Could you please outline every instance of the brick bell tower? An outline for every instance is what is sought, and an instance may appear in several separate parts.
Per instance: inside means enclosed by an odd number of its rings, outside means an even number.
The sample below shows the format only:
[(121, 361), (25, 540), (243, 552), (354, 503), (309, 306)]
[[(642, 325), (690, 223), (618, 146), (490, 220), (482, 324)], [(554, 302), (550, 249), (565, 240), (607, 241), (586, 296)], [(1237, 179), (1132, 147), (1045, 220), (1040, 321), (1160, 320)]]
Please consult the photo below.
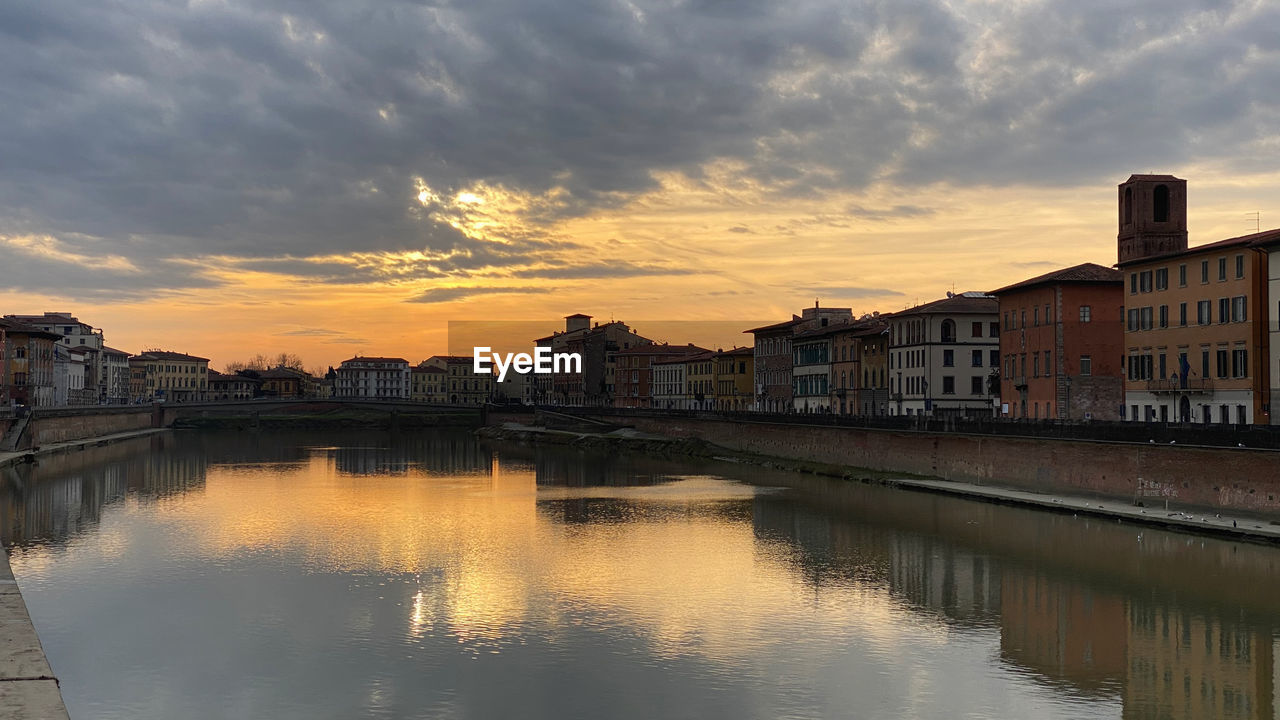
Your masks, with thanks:
[(1186, 181), (1170, 175), (1135, 175), (1119, 185), (1119, 205), (1118, 260), (1120, 264), (1151, 257), (1184, 251), (1189, 247), (1186, 220)]

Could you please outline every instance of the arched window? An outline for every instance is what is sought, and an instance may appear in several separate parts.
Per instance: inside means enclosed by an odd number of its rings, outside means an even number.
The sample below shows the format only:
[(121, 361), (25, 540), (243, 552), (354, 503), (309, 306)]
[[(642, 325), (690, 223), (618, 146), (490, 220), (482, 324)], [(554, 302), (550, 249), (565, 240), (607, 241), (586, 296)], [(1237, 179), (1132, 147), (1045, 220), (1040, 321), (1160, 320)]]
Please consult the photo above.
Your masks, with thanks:
[(953, 320), (949, 319), (945, 319), (942, 323), (941, 328), (941, 342), (946, 343), (952, 343), (956, 341), (956, 326)]
[(1124, 193), (1122, 208), (1123, 225), (1128, 225), (1132, 224), (1132, 211), (1133, 195), (1131, 187), (1126, 187)]
[(1168, 222), (1169, 218), (1169, 188), (1165, 185), (1157, 185), (1154, 190), (1153, 197), (1153, 222)]

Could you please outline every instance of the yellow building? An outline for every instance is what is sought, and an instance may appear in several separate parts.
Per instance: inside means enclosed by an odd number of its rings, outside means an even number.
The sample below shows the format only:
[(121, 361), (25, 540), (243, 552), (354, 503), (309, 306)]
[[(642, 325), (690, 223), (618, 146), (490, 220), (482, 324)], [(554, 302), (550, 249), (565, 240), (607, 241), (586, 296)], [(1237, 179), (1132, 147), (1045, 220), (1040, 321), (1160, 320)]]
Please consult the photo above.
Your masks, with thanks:
[(474, 373), (474, 358), (463, 356), (433, 356), (421, 364), (445, 370), (446, 394), (445, 403), (456, 405), (481, 405), (490, 401), (494, 394), (494, 376), (490, 373)]
[(208, 359), (171, 351), (149, 350), (129, 359), (130, 368), (139, 370), (142, 377), (140, 400), (159, 400), (171, 402), (192, 402), (206, 399), (208, 383)]
[(714, 358), (715, 368), (715, 409), (722, 411), (744, 411), (751, 408), (754, 397), (754, 350), (749, 346), (716, 353)]
[(444, 404), (448, 402), (447, 384), (447, 373), (444, 368), (436, 367), (423, 362), (411, 369), (411, 393), (410, 397), (411, 401), (439, 404)]
[(686, 390), (685, 394), (688, 399), (690, 408), (698, 410), (710, 410), (715, 409), (716, 385), (715, 360), (716, 354), (713, 350), (692, 355), (685, 359), (685, 376)]

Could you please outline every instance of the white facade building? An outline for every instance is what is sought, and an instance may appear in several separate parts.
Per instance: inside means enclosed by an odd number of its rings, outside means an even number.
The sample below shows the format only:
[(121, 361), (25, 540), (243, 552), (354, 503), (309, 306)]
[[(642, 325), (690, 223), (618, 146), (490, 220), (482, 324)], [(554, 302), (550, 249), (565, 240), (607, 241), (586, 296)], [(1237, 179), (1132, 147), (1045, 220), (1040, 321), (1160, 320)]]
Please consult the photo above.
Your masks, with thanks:
[(336, 372), (335, 397), (353, 399), (409, 400), (411, 392), (411, 375), (409, 362), (402, 358), (368, 357), (357, 356), (342, 362)]
[(891, 415), (946, 415), (980, 417), (993, 415), (995, 409), (991, 375), (998, 372), (1000, 364), (998, 302), (996, 298), (979, 292), (965, 292), (896, 313), (890, 318), (889, 365), (890, 394), (889, 411)]

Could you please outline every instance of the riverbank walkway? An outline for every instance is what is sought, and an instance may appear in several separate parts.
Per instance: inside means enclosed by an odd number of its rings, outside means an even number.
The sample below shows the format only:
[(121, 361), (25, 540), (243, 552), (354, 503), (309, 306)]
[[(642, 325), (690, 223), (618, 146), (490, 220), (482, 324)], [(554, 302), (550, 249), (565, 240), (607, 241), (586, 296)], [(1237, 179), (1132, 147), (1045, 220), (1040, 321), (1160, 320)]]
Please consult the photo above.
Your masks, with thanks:
[(51, 670), (11, 569), (7, 552), (0, 552), (0, 720), (55, 720), (68, 718), (57, 680)]

